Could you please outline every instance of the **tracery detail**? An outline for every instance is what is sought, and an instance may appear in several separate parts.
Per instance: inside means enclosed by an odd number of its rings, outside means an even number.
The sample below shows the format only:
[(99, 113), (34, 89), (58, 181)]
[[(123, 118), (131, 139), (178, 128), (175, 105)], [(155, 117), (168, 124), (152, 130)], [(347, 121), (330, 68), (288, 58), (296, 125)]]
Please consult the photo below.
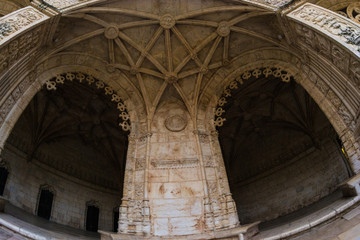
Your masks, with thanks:
[(217, 107), (215, 111), (215, 117), (214, 122), (215, 126), (219, 127), (223, 126), (223, 125), (226, 120), (227, 119), (223, 117), (225, 113), (223, 106), (228, 102), (227, 99), (232, 96), (232, 90), (238, 89), (239, 85), (244, 84), (244, 81), (248, 80), (253, 77), (257, 79), (261, 77), (268, 77), (273, 76), (277, 78), (286, 83), (290, 82), (292, 76), (287, 72), (279, 68), (275, 68), (267, 67), (259, 69), (259, 68), (250, 71), (246, 71), (239, 75), (235, 80), (230, 82), (226, 87), (218, 101)]
[(120, 120), (119, 126), (125, 131), (129, 131), (131, 127), (130, 124), (130, 117), (127, 110), (126, 106), (121, 98), (110, 86), (106, 85), (103, 81), (95, 79), (93, 76), (78, 72), (79, 73), (75, 73), (70, 72), (58, 75), (54, 78), (46, 81), (45, 83), (47, 90), (51, 91), (57, 89), (57, 84), (64, 84), (66, 80), (71, 82), (76, 80), (80, 83), (91, 85), (94, 85), (98, 89), (103, 89), (105, 95), (110, 95), (112, 101), (117, 103), (117, 108), (120, 112), (119, 116)]

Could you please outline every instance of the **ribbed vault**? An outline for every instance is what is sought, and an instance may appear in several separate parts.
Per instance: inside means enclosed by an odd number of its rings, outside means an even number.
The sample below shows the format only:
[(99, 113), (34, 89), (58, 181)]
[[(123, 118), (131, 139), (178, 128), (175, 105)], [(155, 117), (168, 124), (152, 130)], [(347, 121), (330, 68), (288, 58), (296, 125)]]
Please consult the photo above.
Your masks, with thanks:
[(220, 67), (225, 67), (236, 57), (242, 53), (256, 48), (270, 46), (286, 48), (284, 37), (274, 12), (256, 7), (237, 3), (229, 3), (221, 1), (208, 2), (206, 7), (189, 4), (182, 6), (175, 2), (163, 2), (157, 6), (150, 4), (141, 5), (140, 1), (131, 4), (127, 3), (119, 4), (115, 2), (105, 4), (100, 4), (67, 13), (62, 18), (53, 39), (55, 48), (50, 53), (88, 51), (90, 56), (100, 57), (108, 62), (108, 72), (117, 69), (123, 71), (142, 95), (149, 119), (151, 120), (166, 89), (175, 88), (191, 115), (195, 117), (198, 107), (199, 97), (210, 76)]

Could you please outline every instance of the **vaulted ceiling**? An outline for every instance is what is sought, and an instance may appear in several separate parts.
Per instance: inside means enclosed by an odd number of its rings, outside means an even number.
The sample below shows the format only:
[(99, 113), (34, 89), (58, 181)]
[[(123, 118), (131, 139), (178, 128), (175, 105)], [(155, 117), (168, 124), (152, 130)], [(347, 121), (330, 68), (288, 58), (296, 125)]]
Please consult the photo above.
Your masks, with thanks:
[(53, 39), (50, 54), (54, 54), (66, 52), (77, 52), (86, 53), (89, 57), (100, 59), (108, 63), (108, 71), (121, 70), (132, 83), (136, 91), (142, 96), (144, 106), (151, 120), (159, 104), (166, 96), (165, 92), (169, 91), (174, 92), (183, 102), (191, 115), (195, 117), (198, 107), (199, 96), (214, 72), (221, 67), (225, 67), (235, 58), (244, 53), (255, 49), (273, 47), (286, 49), (288, 46), (276, 16), (274, 12), (235, 1), (112, 1), (79, 9), (66, 14), (62, 17)]

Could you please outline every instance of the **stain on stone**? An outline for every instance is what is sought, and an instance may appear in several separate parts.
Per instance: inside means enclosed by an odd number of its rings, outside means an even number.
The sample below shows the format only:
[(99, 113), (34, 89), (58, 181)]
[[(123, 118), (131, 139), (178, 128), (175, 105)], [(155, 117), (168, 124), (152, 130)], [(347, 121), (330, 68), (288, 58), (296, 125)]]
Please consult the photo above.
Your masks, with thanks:
[(163, 184), (162, 184), (159, 189), (160, 194), (164, 194), (165, 193), (165, 189)]

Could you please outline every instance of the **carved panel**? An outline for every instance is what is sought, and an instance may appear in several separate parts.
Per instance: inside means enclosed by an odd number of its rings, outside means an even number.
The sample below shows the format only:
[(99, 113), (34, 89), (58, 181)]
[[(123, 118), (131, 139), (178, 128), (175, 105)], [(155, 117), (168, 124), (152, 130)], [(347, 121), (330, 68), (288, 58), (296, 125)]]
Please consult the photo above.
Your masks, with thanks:
[(12, 65), (21, 58), (25, 56), (28, 53), (35, 48), (39, 46), (41, 37), (43, 31), (43, 27), (40, 27), (27, 33), (19, 38), (12, 40), (11, 42), (0, 49), (0, 75), (4, 72)]
[(360, 27), (356, 24), (352, 22), (348, 19), (331, 11), (309, 3), (302, 6), (289, 14), (287, 15), (291, 18), (301, 23), (305, 22), (318, 30), (342, 43), (343, 45), (352, 50), (357, 50), (359, 55), (360, 49)]
[[(29, 6), (29, 7), (24, 8), (19, 11), (13, 13), (6, 16), (0, 20), (0, 44), (4, 43), (5, 42), (11, 38), (15, 33), (18, 33), (45, 20), (49, 18), (45, 15), (34, 8), (33, 8)], [(32, 41), (28, 42), (26, 43), (32, 43), (30, 42)]]

